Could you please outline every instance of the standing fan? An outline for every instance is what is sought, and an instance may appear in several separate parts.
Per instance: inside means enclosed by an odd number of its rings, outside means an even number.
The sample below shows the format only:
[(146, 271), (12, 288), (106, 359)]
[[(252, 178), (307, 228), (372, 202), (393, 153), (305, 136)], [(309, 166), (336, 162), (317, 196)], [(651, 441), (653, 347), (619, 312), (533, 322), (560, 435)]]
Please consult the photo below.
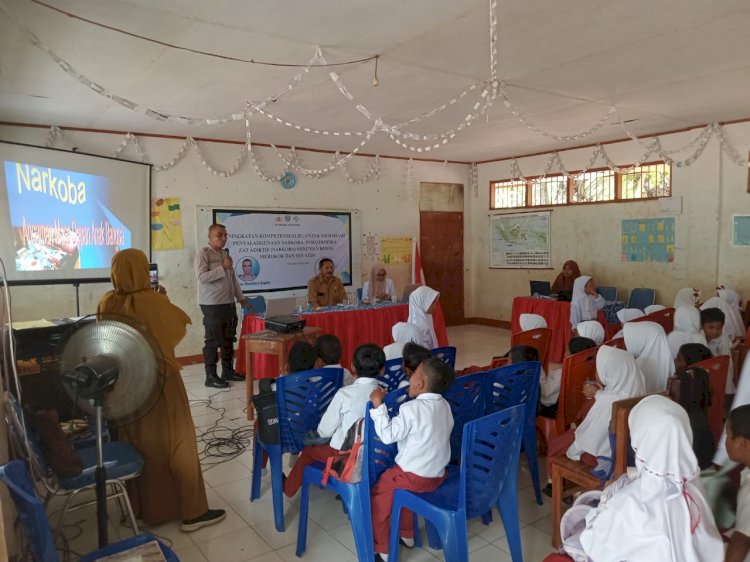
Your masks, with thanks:
[(66, 393), (81, 410), (96, 417), (97, 468), (95, 472), (97, 515), (99, 547), (107, 546), (106, 469), (104, 465), (102, 429), (104, 420), (111, 425), (124, 425), (132, 423), (148, 413), (161, 395), (165, 375), (164, 360), (159, 346), (142, 326), (123, 316), (115, 315), (99, 315), (97, 321), (82, 324), (80, 328), (74, 328), (64, 345), (61, 357), (61, 379)]

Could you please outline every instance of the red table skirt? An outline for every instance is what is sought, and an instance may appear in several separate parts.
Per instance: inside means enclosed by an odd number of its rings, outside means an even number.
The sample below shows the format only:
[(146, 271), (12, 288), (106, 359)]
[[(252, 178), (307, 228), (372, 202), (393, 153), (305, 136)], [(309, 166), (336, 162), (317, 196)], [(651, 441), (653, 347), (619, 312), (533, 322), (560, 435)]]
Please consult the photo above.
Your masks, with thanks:
[[(321, 334), (335, 334), (342, 342), (342, 366), (350, 367), (354, 352), (357, 347), (365, 343), (374, 343), (382, 347), (393, 342), (391, 333), (391, 329), (394, 324), (408, 319), (408, 304), (390, 306), (367, 309), (305, 314), (306, 326), (313, 326), (322, 328)], [(278, 359), (275, 355), (254, 353), (252, 357), (254, 379), (278, 377), (279, 372)], [(439, 346), (448, 346), (447, 333), (442, 309), (439, 303), (432, 317)], [(241, 335), (265, 330), (264, 320), (254, 315), (244, 315), (242, 324)], [(240, 337), (235, 370), (239, 373), (246, 373), (245, 356), (245, 342)]]

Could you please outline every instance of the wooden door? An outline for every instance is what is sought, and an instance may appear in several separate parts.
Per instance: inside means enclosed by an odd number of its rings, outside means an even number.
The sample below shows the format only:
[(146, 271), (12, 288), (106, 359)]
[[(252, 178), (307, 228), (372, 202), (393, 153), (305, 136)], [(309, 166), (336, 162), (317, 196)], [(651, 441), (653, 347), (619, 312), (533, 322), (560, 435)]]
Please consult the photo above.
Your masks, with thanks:
[(426, 284), (441, 293), (440, 299), (447, 326), (464, 324), (464, 302), (463, 229), (463, 212), (446, 212), (420, 211), (420, 253)]

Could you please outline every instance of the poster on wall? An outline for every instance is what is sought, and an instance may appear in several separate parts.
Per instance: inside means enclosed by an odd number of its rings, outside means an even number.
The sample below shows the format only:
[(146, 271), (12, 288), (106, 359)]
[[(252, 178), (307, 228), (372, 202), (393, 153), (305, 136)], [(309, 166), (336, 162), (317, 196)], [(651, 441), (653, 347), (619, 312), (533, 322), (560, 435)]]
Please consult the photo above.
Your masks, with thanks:
[(334, 261), (336, 273), (346, 287), (352, 285), (351, 212), (299, 212), (213, 209), (213, 221), (225, 225), (228, 232), (227, 248), (233, 260), (238, 279), (243, 292), (264, 292), (306, 288), (308, 280), (317, 274), (320, 261), (325, 257)]
[(646, 219), (622, 220), (622, 246), (621, 261), (628, 262), (657, 262), (670, 263), (674, 262), (675, 230), (675, 218), (659, 218), (657, 219)]
[(543, 269), (550, 268), (550, 212), (540, 212), (538, 213), (526, 213), (506, 214), (490, 216), (490, 241), (491, 249), (490, 268), (527, 269)]
[(381, 239), (381, 246), (380, 251), (382, 263), (387, 265), (392, 264), (411, 264), (412, 260), (413, 239), (410, 237), (389, 237)]
[(750, 216), (744, 215), (733, 215), (732, 246), (750, 246)]
[(181, 224), (181, 210), (179, 198), (160, 198), (152, 201), (151, 206), (151, 233), (152, 250), (156, 251), (182, 249), (184, 245), (183, 240)]

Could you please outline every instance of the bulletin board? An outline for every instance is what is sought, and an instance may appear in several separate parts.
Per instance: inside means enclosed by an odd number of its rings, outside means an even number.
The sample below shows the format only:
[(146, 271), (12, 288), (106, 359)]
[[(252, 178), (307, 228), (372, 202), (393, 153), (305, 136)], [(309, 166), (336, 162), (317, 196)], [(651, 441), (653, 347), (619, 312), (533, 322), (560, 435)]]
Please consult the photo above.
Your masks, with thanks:
[(622, 220), (622, 246), (621, 261), (628, 262), (657, 262), (670, 263), (674, 262), (675, 230), (675, 218), (660, 218), (656, 219)]
[(383, 263), (389, 276), (393, 281), (397, 296), (401, 295), (405, 287), (412, 283), (413, 237), (382, 237), (374, 233), (362, 234), (362, 264), (361, 285), (370, 280), (372, 268), (378, 264)]

